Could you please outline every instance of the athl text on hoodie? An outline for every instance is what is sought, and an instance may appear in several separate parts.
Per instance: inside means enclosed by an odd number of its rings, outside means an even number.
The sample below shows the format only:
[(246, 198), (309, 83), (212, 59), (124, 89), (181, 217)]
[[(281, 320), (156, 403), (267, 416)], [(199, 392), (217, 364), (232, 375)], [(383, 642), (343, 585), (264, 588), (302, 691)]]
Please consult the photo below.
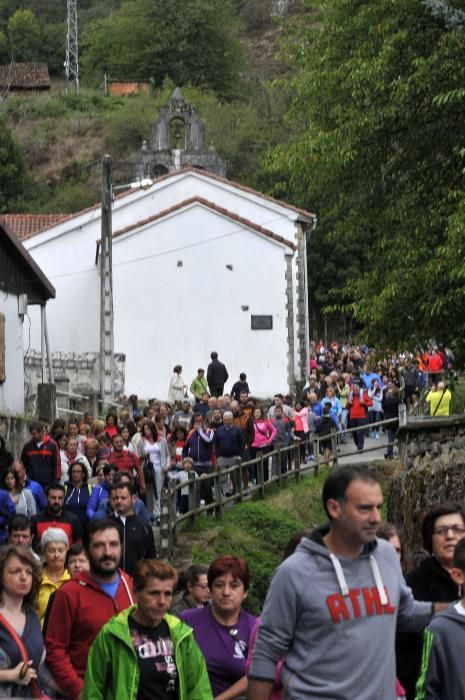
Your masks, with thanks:
[(396, 679), (394, 646), (396, 626), (421, 631), (432, 617), (432, 604), (416, 602), (404, 580), (395, 551), (387, 541), (375, 540), (364, 548), (356, 559), (337, 557), (326, 548), (323, 538), (328, 531), (328, 525), (314, 531), (310, 539), (304, 538), (293, 555), (284, 561), (275, 572), (269, 588), (261, 620), (250, 677), (259, 680), (273, 680), (277, 663), (284, 656), (282, 680), (284, 700), (395, 700), (395, 683)]

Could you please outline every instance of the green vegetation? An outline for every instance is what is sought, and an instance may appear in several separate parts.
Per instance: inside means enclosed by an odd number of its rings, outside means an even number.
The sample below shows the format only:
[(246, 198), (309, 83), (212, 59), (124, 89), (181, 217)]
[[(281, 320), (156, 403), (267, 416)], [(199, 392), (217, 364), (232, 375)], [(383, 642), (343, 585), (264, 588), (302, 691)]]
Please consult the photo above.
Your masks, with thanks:
[(114, 12), (104, 19), (92, 22), (84, 33), (82, 66), (84, 73), (100, 82), (104, 72), (114, 77), (133, 79), (151, 79), (156, 86), (161, 86), (167, 75), (178, 85), (190, 84), (215, 91), (218, 95), (230, 97), (236, 94), (239, 83), (239, 70), (241, 66), (242, 48), (239, 37), (237, 16), (229, 0), (183, 0), (181, 8), (180, 0), (126, 0), (118, 11)]
[[(97, 202), (100, 195), (99, 161), (106, 151), (114, 158), (116, 184), (131, 181), (131, 166), (155, 116), (175, 85), (179, 85), (206, 123), (207, 137), (226, 161), (229, 177), (317, 213), (319, 224), (310, 241), (308, 256), (311, 336), (359, 340), (381, 348), (406, 349), (433, 339), (451, 346), (459, 360), (465, 358), (465, 259), (465, 197), (464, 166), (465, 122), (462, 117), (465, 94), (465, 0), (290, 0), (285, 17), (276, 17), (270, 0), (79, 0), (82, 95), (65, 97), (59, 91), (39, 96), (9, 96), (0, 102), (0, 112), (21, 150), (27, 171), (34, 174), (34, 183), (17, 174), (3, 198), (1, 208), (42, 212), (70, 212)], [(47, 60), (52, 76), (63, 76), (66, 8), (65, 0), (0, 0), (0, 60)], [(122, 99), (105, 97), (97, 91), (106, 72), (112, 78), (151, 80), (153, 94)], [(283, 41), (279, 60), (273, 58), (279, 35)]]
[[(465, 129), (463, 115), (465, 64), (465, 13), (455, 12), (453, 22), (448, 20), (451, 3), (416, 0), (311, 0), (318, 14), (299, 17), (284, 46), (296, 70), (285, 83), (296, 95), (288, 117), (292, 134), (290, 144), (276, 148), (267, 158), (265, 183), (278, 195), (319, 213), (319, 225), (309, 257), (309, 278), (314, 277), (312, 295), (325, 316), (345, 314), (355, 319), (363, 339), (378, 346), (409, 344), (434, 336), (464, 352), (465, 321), (461, 311), (465, 295), (463, 254), (464, 236), (464, 153)], [(465, 7), (462, 0), (453, 3), (455, 11)]]
[[(125, 98), (106, 96), (91, 89), (82, 89), (80, 95), (60, 95), (53, 92), (32, 97), (24, 95), (13, 95), (0, 105), (0, 111), (13, 129), (27, 160), (28, 167), (36, 173), (36, 185), (30, 183), (26, 192), (22, 181), (12, 181), (11, 186), (17, 196), (26, 193), (20, 209), (35, 212), (74, 212), (99, 202), (100, 195), (100, 160), (105, 153), (110, 153), (114, 161), (113, 172), (115, 186), (133, 180), (131, 163), (136, 160), (143, 141), (149, 138), (150, 127), (160, 108), (167, 103), (174, 87), (172, 81), (166, 81), (163, 88), (148, 95), (140, 94)], [(188, 86), (183, 91), (187, 100), (193, 104), (206, 124), (207, 143), (211, 141), (227, 163), (229, 178), (253, 185), (260, 169), (261, 158), (269, 145), (282, 141), (282, 115), (287, 106), (286, 98), (272, 87), (261, 90), (257, 100), (237, 100), (227, 103), (218, 100), (216, 94)], [(268, 119), (269, 129), (262, 128)]]
[(198, 539), (192, 550), (193, 560), (198, 563), (208, 563), (218, 556), (233, 553), (248, 560), (251, 574), (251, 587), (247, 602), (247, 609), (252, 612), (259, 612), (263, 603), (272, 573), (281, 560), (284, 549), (291, 536), (302, 529), (312, 527), (324, 521), (325, 517), (321, 504), (321, 489), (325, 476), (325, 471), (317, 477), (307, 476), (300, 483), (289, 485), (280, 491), (275, 490), (263, 501), (253, 501), (235, 507), (226, 513), (222, 520), (220, 530), (212, 539), (205, 542), (205, 536), (212, 521), (206, 518), (201, 520), (194, 530), (193, 539), (195, 543), (197, 533)]
[(26, 182), (26, 174), (24, 162), (21, 153), (1, 115), (0, 116), (0, 214), (18, 205), (18, 200), (23, 187)]

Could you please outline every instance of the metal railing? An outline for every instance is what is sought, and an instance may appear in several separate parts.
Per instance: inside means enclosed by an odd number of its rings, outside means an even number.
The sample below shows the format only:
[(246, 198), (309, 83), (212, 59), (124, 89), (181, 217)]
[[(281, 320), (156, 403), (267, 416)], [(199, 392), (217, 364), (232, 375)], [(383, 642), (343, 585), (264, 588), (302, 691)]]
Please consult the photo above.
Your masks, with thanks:
[[(398, 419), (394, 418), (336, 432), (326, 437), (314, 436), (313, 443), (314, 461), (301, 462), (301, 443), (296, 441), (291, 445), (278, 448), (260, 455), (254, 459), (241, 462), (226, 468), (214, 467), (211, 473), (198, 476), (190, 472), (186, 481), (178, 483), (173, 480), (162, 490), (161, 499), (160, 532), (160, 557), (172, 559), (178, 526), (188, 521), (193, 525), (201, 514), (221, 516), (229, 504), (241, 503), (256, 493), (261, 498), (265, 497), (266, 489), (274, 485), (282, 486), (289, 478), (299, 482), (303, 474), (309, 473), (318, 474), (322, 466), (337, 468), (340, 457), (358, 456), (362, 453), (379, 451), (380, 445), (338, 454), (338, 445), (342, 436), (361, 430), (367, 431), (382, 426), (398, 423)], [(176, 511), (177, 493), (188, 488), (188, 511), (179, 516)], [(213, 502), (202, 504), (200, 500), (201, 485), (206, 482), (212, 483)], [(325, 444), (330, 440), (332, 453), (328, 459), (323, 459), (320, 453), (320, 443)], [(255, 479), (246, 480), (248, 485), (244, 485), (243, 470), (255, 474)], [(265, 460), (272, 460), (269, 464), (269, 478), (265, 479)], [(234, 493), (229, 493), (225, 487), (229, 485), (228, 476), (234, 485)], [(281, 470), (283, 463), (287, 470)]]

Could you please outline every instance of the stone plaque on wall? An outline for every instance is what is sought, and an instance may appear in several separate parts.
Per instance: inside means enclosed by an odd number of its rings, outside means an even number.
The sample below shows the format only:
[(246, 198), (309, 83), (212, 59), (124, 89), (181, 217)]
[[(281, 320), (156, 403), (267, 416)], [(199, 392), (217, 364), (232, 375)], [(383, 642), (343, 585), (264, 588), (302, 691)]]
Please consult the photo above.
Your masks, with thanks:
[(251, 330), (273, 330), (273, 315), (251, 315)]

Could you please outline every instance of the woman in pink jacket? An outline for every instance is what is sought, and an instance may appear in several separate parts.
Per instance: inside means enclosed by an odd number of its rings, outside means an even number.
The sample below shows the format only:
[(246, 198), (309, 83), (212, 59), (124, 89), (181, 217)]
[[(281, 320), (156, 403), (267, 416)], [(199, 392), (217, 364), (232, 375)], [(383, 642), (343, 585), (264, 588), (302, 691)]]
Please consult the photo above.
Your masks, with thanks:
[[(264, 455), (270, 451), (271, 444), (278, 432), (272, 423), (264, 418), (262, 407), (255, 407), (253, 414), (253, 427), (254, 435), (250, 447), (251, 458), (254, 459), (262, 454)], [(269, 459), (264, 459), (264, 479), (266, 482), (269, 478)]]
[(296, 400), (293, 419), (295, 423), (294, 435), (300, 440), (300, 462), (305, 464), (306, 458), (306, 441), (309, 430), (308, 423), (308, 409), (300, 402)]

